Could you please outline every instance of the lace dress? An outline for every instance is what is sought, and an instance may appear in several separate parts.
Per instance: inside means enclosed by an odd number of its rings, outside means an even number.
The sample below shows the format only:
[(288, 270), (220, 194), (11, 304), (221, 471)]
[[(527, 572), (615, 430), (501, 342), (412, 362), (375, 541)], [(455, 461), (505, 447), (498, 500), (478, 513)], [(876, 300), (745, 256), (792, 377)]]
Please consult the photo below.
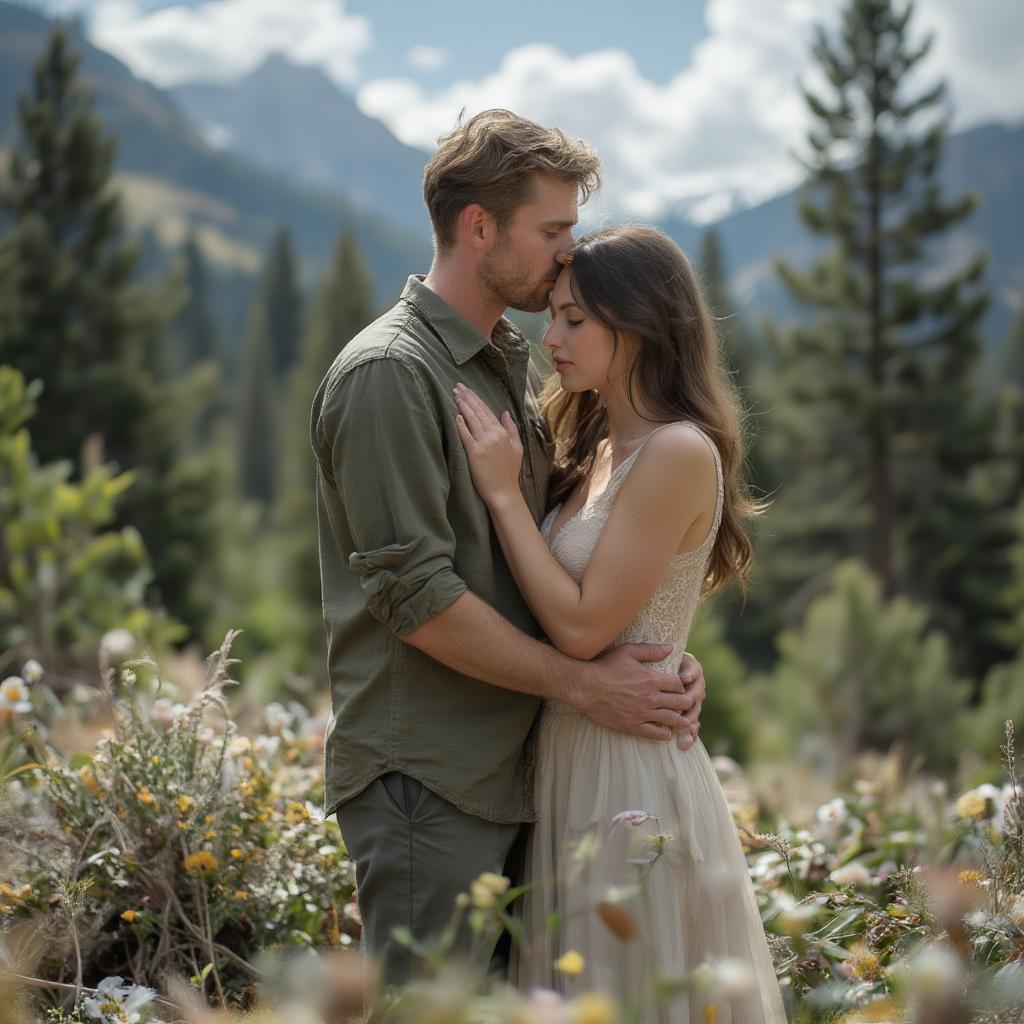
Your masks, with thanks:
[[(571, 993), (597, 988), (607, 990), (638, 1008), (638, 1021), (695, 1024), (714, 1019), (720, 1024), (785, 1024), (786, 1017), (742, 849), (719, 782), (703, 744), (682, 752), (673, 742), (653, 741), (601, 728), (568, 704), (547, 702), (539, 724), (536, 800), (538, 818), (527, 855), (523, 923), (527, 944), (513, 958), (512, 977), (521, 989), (544, 987)], [(700, 547), (675, 556), (655, 594), (615, 642), (675, 642), (673, 655), (652, 666), (666, 673), (677, 673), (721, 518), (722, 472), (718, 451), (705, 433), (694, 427), (711, 447), (717, 467), (718, 495), (713, 525)], [(555, 509), (546, 518), (541, 530), (554, 555), (574, 579), (580, 582), (621, 483), (643, 445), (615, 469), (603, 493), (550, 536)], [(727, 959), (744, 964), (724, 990), (682, 991), (658, 1007), (652, 1000), (655, 978), (678, 977), (702, 965)], [(584, 970), (574, 978), (554, 970), (554, 961), (572, 949), (584, 955)], [(627, 938), (631, 919), (636, 933)]]

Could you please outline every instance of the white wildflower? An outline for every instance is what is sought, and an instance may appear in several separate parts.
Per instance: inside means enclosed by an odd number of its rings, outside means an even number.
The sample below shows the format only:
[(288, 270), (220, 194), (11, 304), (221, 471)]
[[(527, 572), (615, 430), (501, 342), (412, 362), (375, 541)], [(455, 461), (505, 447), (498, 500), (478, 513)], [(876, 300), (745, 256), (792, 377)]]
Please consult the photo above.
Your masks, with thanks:
[(107, 654), (111, 661), (118, 662), (125, 660), (135, 652), (136, 642), (133, 636), (126, 628), (116, 628), (103, 635), (100, 645), (102, 650)]
[(30, 701), (28, 688), (24, 680), (19, 676), (9, 676), (0, 683), (0, 715), (6, 712), (13, 715), (29, 713), (32, 709), (32, 705)]
[(694, 970), (690, 976), (691, 983), (705, 1001), (712, 1002), (741, 998), (754, 989), (754, 977), (750, 966), (742, 960), (727, 957), (706, 962)]
[(908, 965), (908, 985), (912, 998), (916, 1001), (923, 999), (939, 1001), (954, 998), (961, 992), (965, 979), (965, 969), (962, 960), (949, 946), (935, 943), (924, 948), (911, 959)]
[(549, 989), (535, 988), (529, 994), (524, 1004), (522, 1004), (519, 1019), (530, 1024), (566, 1024), (569, 1018), (567, 1008), (561, 995)]
[(35, 659), (31, 659), (26, 662), (22, 668), (21, 673), (22, 678), (30, 685), (37, 683), (44, 676), (44, 670), (41, 664)]
[(830, 879), (837, 885), (866, 886), (873, 884), (871, 874), (867, 867), (861, 862), (854, 860), (833, 870), (830, 875)]
[(1024, 962), (1018, 960), (1007, 963), (996, 972), (991, 989), (991, 994), (996, 1005), (1011, 1010), (1024, 1005)]
[(281, 736), (277, 735), (259, 735), (253, 740), (252, 747), (253, 752), (257, 757), (267, 760), (272, 759), (278, 751), (281, 741)]
[(778, 924), (785, 933), (791, 935), (799, 935), (805, 933), (819, 914), (821, 910), (823, 902), (822, 898), (814, 898), (801, 903), (779, 915)]
[(613, 826), (624, 821), (635, 828), (649, 821), (653, 821), (657, 822), (659, 820), (657, 816), (642, 810), (628, 810), (617, 813), (610, 821)]
[(846, 821), (850, 815), (844, 798), (837, 797), (818, 808), (816, 816), (819, 823), (826, 824), (840, 824)]
[(272, 736), (281, 736), (285, 731), (290, 729), (295, 717), (278, 702), (272, 702), (265, 709), (264, 716), (267, 732)]
[(1024, 895), (1018, 895), (1009, 908), (1009, 916), (1012, 922), (1020, 929), (1024, 931)]
[(88, 997), (83, 1001), (84, 1009), (88, 1016), (105, 1024), (137, 1024), (142, 1018), (142, 1010), (156, 998), (156, 992), (152, 989), (139, 985), (125, 984), (120, 976), (105, 978), (98, 984), (95, 997)]
[(1017, 804), (1017, 814), (1024, 814), (1024, 806), (1020, 805), (1024, 797), (1024, 791), (1008, 783), (1001, 788), (996, 804), (996, 812), (993, 825), (997, 831), (1004, 832), (1007, 821), (1008, 813), (1016, 801)]
[(228, 745), (228, 754), (232, 757), (239, 757), (250, 752), (252, 747), (252, 742), (248, 737), (242, 736), (234, 736)]

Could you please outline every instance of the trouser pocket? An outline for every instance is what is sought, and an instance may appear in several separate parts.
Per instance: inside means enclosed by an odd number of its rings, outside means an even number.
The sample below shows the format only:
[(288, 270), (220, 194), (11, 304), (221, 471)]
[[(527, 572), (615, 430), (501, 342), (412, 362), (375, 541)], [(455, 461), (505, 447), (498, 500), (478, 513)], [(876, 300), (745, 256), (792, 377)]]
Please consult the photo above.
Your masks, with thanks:
[(419, 781), (399, 772), (391, 772), (382, 776), (380, 781), (388, 797), (400, 813), (408, 819), (412, 819), (423, 796), (424, 787)]

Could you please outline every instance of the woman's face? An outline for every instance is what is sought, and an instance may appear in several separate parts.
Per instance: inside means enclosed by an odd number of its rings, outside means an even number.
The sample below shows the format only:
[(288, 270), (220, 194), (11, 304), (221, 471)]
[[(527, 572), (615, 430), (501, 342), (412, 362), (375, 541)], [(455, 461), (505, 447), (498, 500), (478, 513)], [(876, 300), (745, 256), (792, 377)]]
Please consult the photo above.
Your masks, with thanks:
[(563, 389), (572, 392), (594, 390), (621, 389), (633, 347), (620, 337), (618, 346), (613, 331), (594, 318), (576, 303), (570, 288), (571, 268), (567, 267), (560, 272), (550, 297), (551, 322), (543, 338), (543, 344), (551, 354)]

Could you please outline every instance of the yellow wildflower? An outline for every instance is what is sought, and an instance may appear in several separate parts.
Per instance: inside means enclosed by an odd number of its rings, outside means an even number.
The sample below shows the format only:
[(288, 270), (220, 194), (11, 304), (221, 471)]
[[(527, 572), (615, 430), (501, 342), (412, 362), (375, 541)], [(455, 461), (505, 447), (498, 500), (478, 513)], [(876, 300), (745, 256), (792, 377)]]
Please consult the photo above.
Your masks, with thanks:
[(507, 892), (511, 881), (506, 877), (492, 872), (484, 872), (471, 883), (471, 897), (473, 905), (481, 909), (488, 909), (495, 906), (498, 897)]
[(19, 889), (15, 890), (11, 884), (4, 882), (0, 882), (0, 897), (12, 903), (22, 902), (33, 893), (30, 885), (23, 885)]
[(309, 818), (309, 812), (303, 803), (296, 801), (289, 801), (284, 815), (286, 820), (290, 824), (296, 824)]
[(151, 805), (155, 803), (155, 798), (148, 788), (144, 786), (138, 790), (137, 797), (140, 802), (147, 805)]
[(263, 808), (256, 814), (256, 821), (259, 823), (266, 823), (272, 819), (272, 811), (268, 808)]
[(583, 956), (578, 951), (570, 950), (564, 954), (554, 962), (555, 969), (561, 973), (574, 977), (579, 975), (584, 971), (585, 963)]
[(243, 851), (238, 848), (232, 848), (229, 852), (230, 858), (237, 860), (243, 859), (244, 855)]
[(190, 796), (183, 794), (177, 797), (177, 806), (181, 814), (187, 814), (194, 808), (195, 802)]
[(508, 891), (510, 884), (510, 878), (490, 872), (484, 872), (475, 880), (483, 886), (487, 888), (497, 896), (503, 895)]
[(977, 884), (982, 880), (983, 876), (981, 872), (973, 869), (959, 871), (958, 880), (961, 884)]
[(188, 826), (187, 822), (183, 820), (178, 819), (176, 823), (177, 827), (181, 830), (187, 830)]
[(879, 978), (881, 973), (881, 962), (879, 956), (861, 944), (857, 944), (850, 951), (850, 955), (847, 960), (847, 965), (852, 973), (857, 979), (870, 982)]
[(204, 816), (204, 823), (208, 825), (212, 825), (215, 821), (215, 817), (209, 814)]
[(159, 766), (161, 758), (157, 755), (152, 755), (150, 758), (150, 764), (153, 766)]
[(478, 880), (471, 883), (471, 899), (474, 906), (481, 909), (489, 909), (495, 906), (496, 902), (496, 897), (493, 891)]
[(96, 779), (94, 771), (91, 765), (87, 764), (81, 767), (78, 771), (78, 775), (82, 781), (83, 788), (92, 795), (100, 795), (102, 789)]
[(247, 892), (243, 890), (236, 890), (234, 893), (234, 899), (238, 901), (246, 901), (250, 899), (251, 895)]
[(954, 807), (956, 814), (963, 818), (980, 818), (985, 815), (987, 808), (987, 800), (982, 794), (975, 790), (964, 794), (956, 803)]
[(211, 840), (217, 837), (217, 833), (215, 829), (209, 829), (204, 834), (206, 839)]
[(191, 874), (203, 875), (208, 874), (214, 870), (220, 865), (217, 859), (212, 852), (205, 850), (201, 850), (187, 856), (184, 860), (183, 864), (185, 871)]
[(571, 1024), (616, 1024), (619, 1018), (615, 1003), (605, 993), (589, 992), (581, 995), (571, 1003)]
[(862, 1007), (848, 1012), (838, 1019), (837, 1024), (880, 1024), (889, 1024), (893, 1021), (903, 1019), (904, 1013), (897, 1003), (887, 996), (873, 1000)]
[(124, 911), (120, 914), (120, 918), (126, 922), (133, 923), (140, 915), (139, 911), (133, 909), (129, 909)]

